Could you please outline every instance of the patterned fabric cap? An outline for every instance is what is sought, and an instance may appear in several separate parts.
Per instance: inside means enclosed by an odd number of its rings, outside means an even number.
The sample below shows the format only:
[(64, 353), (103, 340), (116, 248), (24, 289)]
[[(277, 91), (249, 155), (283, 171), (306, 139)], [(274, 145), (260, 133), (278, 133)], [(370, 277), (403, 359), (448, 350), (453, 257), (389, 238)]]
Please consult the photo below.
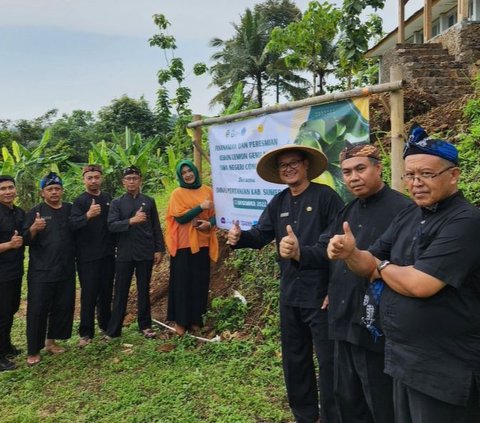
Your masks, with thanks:
[(347, 159), (355, 157), (366, 157), (373, 158), (380, 161), (380, 153), (379, 149), (375, 146), (371, 144), (359, 143), (361, 144), (355, 144), (347, 146), (341, 151), (339, 157), (339, 161), (342, 162)]
[(42, 178), (40, 182), (40, 189), (43, 189), (48, 186), (56, 184), (63, 186), (63, 183), (61, 178), (54, 172), (50, 172), (50, 173)]
[(456, 165), (459, 163), (458, 154), (456, 147), (447, 141), (440, 139), (434, 139), (430, 138), (424, 129), (419, 124), (413, 124), (410, 130), (409, 135), (404, 147), (403, 158), (409, 155), (422, 154), (434, 155), (449, 161)]

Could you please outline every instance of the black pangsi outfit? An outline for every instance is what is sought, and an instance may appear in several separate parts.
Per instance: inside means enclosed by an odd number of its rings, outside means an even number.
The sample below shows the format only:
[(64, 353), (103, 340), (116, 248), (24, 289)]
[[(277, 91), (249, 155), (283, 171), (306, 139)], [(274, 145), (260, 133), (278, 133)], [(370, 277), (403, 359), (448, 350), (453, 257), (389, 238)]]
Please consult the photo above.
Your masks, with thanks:
[[(289, 403), (297, 422), (302, 423), (311, 423), (316, 421), (319, 415), (317, 385), (313, 357), (314, 348), (319, 366), (319, 385), (322, 422), (330, 423), (339, 421), (333, 395), (333, 342), (328, 339), (328, 312), (320, 309), (326, 295), (328, 286), (329, 263), (325, 259), (323, 267), (300, 267), (295, 261), (278, 258), (281, 270), (280, 293), (280, 309), (283, 367)], [(275, 239), (278, 247), (280, 240), (287, 235), (286, 226), (291, 225), (301, 245), (314, 245), (320, 235), (337, 214), (343, 204), (337, 193), (326, 185), (311, 183), (306, 190), (297, 196), (292, 196), (290, 189), (286, 189), (272, 199), (260, 217), (259, 222), (248, 231), (242, 231), (240, 240), (235, 248), (261, 248)]]
[[(24, 269), (23, 265), (24, 255), (24, 247), (8, 250), (0, 254), (0, 359), (8, 355), (14, 355), (15, 351), (10, 338), (14, 315), (19, 309), (21, 293), (21, 286)], [(14, 206), (11, 208), (3, 204), (0, 204), (0, 243), (9, 242), (14, 234), (16, 229), (21, 236), (25, 217), (25, 213), (21, 208)]]
[(437, 278), (447, 285), (436, 294), (427, 298), (415, 298), (403, 296), (386, 287), (381, 299), (381, 317), (386, 338), (385, 351), (385, 371), (394, 378), (395, 415), (399, 422), (452, 423), (476, 423), (480, 413), (478, 398), (478, 382), (480, 366), (480, 211), (465, 200), (462, 194), (458, 192), (429, 209), (412, 206), (401, 212), (383, 235), (369, 250), (379, 259), (389, 259), (392, 263), (402, 266), (412, 265), (418, 270)]
[[(138, 321), (139, 329), (143, 330), (151, 327), (151, 319), (149, 289), (155, 251), (165, 253), (165, 247), (157, 210), (154, 199), (140, 193), (135, 197), (127, 193), (113, 200), (110, 207), (108, 219), (109, 230), (115, 234), (117, 250), (116, 254), (114, 297), (112, 314), (106, 334), (114, 338), (120, 336), (127, 305), (129, 291), (134, 270), (135, 271), (137, 284), (138, 314)], [(141, 206), (148, 217), (146, 222), (134, 225), (129, 225), (129, 219), (134, 216)]]
[[(75, 296), (75, 246), (73, 233), (69, 226), (69, 219), (71, 212), (71, 204), (63, 202), (61, 208), (55, 209), (45, 203), (41, 203), (30, 210), (26, 217), (24, 229), (24, 238), (29, 247), (27, 323), (27, 333), (28, 355), (37, 355), (45, 344), (45, 339), (70, 339), (72, 331)], [(47, 222), (45, 230), (39, 231), (32, 240), (28, 229), (34, 221), (37, 211)]]
[[(352, 273), (342, 259), (330, 263), (329, 306), (329, 335), (335, 342), (335, 396), (340, 415), (343, 423), (390, 423), (394, 421), (393, 408), (392, 378), (384, 373), (384, 336), (375, 342), (371, 334), (361, 323), (361, 314), (363, 300), (369, 281)], [(321, 236), (316, 246), (301, 246), (301, 266), (319, 264), (326, 258), (326, 251), (330, 237), (343, 233), (343, 222), (348, 221), (359, 249), (367, 249), (389, 226), (395, 216), (412, 202), (405, 196), (385, 185), (381, 190), (366, 199), (354, 199), (339, 213), (335, 220)]]
[[(77, 257), (77, 267), (81, 288), (81, 307), (79, 333), (81, 337), (93, 338), (95, 329), (95, 308), (97, 312), (97, 318), (100, 329), (106, 331), (111, 317), (112, 297), (115, 262), (115, 256), (113, 236), (108, 229), (107, 220), (110, 204), (112, 200), (109, 194), (102, 192), (97, 196), (84, 191), (73, 203), (70, 220), (72, 228), (75, 232)], [(88, 220), (86, 215), (93, 201), (101, 207), (101, 214)]]

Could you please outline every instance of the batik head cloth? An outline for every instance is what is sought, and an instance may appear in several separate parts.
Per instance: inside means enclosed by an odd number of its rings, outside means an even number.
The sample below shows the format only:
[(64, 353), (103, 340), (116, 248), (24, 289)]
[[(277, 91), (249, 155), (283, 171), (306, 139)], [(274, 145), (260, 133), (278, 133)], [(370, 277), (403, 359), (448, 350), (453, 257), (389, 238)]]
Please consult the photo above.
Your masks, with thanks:
[(380, 161), (380, 153), (379, 149), (375, 146), (371, 144), (360, 143), (358, 144), (350, 144), (343, 149), (340, 153), (339, 157), (339, 161), (342, 162), (347, 159), (355, 157), (366, 157), (375, 159)]
[(56, 184), (62, 186), (63, 186), (63, 183), (61, 178), (54, 172), (50, 172), (49, 174), (43, 177), (40, 181), (40, 189), (44, 189), (45, 187)]
[(414, 124), (410, 130), (409, 135), (404, 147), (403, 158), (409, 155), (420, 154), (424, 154), (433, 155), (444, 159), (458, 166), (458, 151), (455, 146), (447, 141), (440, 139), (434, 139), (430, 138), (424, 129), (419, 124)]

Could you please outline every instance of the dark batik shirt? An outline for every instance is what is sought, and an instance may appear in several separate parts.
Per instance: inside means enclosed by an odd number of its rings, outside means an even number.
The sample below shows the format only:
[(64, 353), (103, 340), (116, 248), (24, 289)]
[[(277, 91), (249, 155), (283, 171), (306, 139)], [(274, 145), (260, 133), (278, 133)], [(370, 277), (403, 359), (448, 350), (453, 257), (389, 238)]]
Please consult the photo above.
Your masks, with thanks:
[(427, 395), (451, 404), (466, 405), (473, 379), (480, 369), (480, 211), (465, 200), (462, 194), (458, 192), (438, 204), (434, 211), (414, 206), (409, 207), (400, 213), (386, 232), (370, 249), (371, 253), (381, 260), (387, 259), (396, 265), (413, 267), (444, 282), (446, 286), (430, 298), (414, 298), (400, 295), (387, 287), (381, 298), (381, 312), (384, 331), (386, 336), (385, 355), (385, 371), (400, 382)]
[[(82, 263), (97, 260), (106, 257), (114, 255), (114, 247), (113, 236), (108, 229), (107, 219), (112, 198), (108, 193), (101, 192), (98, 196), (85, 192), (75, 199), (72, 208), (72, 213), (70, 219), (71, 227), (75, 232), (77, 252), (77, 260)], [(86, 215), (92, 203), (93, 198), (97, 204), (101, 206), (101, 214), (88, 220)]]
[[(293, 196), (288, 188), (273, 197), (260, 217), (259, 222), (248, 231), (242, 231), (240, 242), (233, 248), (261, 248), (275, 239), (278, 248), (279, 243), (286, 234), (286, 226), (291, 225), (301, 245), (311, 245), (315, 244), (319, 236), (325, 229), (343, 206), (343, 202), (336, 192), (326, 185), (311, 183), (306, 190), (297, 196)], [(283, 259), (278, 257), (281, 271), (280, 298), (283, 305), (315, 308), (321, 305), (327, 293), (328, 282), (329, 262), (325, 260), (322, 267), (299, 267), (298, 263), (294, 260)]]
[[(61, 208), (57, 209), (51, 207), (44, 202), (32, 208), (27, 214), (24, 227), (24, 239), (29, 248), (28, 280), (32, 283), (38, 283), (53, 282), (75, 278), (75, 244), (73, 232), (69, 225), (69, 218), (71, 214), (72, 204), (63, 202)], [(37, 211), (46, 221), (46, 226), (44, 230), (37, 232), (36, 236), (32, 239), (28, 228), (33, 224)]]
[[(141, 194), (135, 197), (128, 193), (126, 193), (120, 197), (113, 200), (110, 207), (108, 221), (109, 230), (116, 234), (117, 258), (118, 261), (136, 261), (153, 260), (155, 252), (165, 252), (165, 246), (155, 202), (151, 197)], [(147, 221), (140, 224), (130, 225), (128, 220), (134, 216), (141, 206), (147, 215)]]
[[(9, 242), (14, 234), (14, 231), (17, 230), (19, 235), (22, 235), (25, 213), (22, 209), (16, 206), (10, 207), (0, 204), (0, 243)], [(24, 269), (23, 263), (24, 257), (24, 247), (16, 249), (11, 249), (0, 254), (0, 282), (3, 282), (21, 279), (23, 275)]]
[[(338, 215), (329, 227), (321, 236), (318, 243), (314, 247), (302, 246), (300, 265), (313, 265), (317, 262), (322, 262), (326, 257), (326, 251), (330, 238), (337, 234), (343, 234), (343, 222), (347, 221), (355, 237), (358, 248), (367, 249), (387, 229), (396, 215), (407, 206), (412, 203), (406, 196), (392, 189), (385, 185), (379, 192), (365, 199), (356, 199), (350, 202)], [(379, 338), (375, 343), (371, 334), (361, 323), (362, 304), (365, 292), (369, 283), (368, 279), (360, 277), (351, 272), (343, 260), (336, 260), (331, 262), (330, 269), (330, 280), (328, 292), (329, 298), (329, 334), (332, 339), (349, 342), (377, 352), (383, 351), (384, 345), (384, 337)]]

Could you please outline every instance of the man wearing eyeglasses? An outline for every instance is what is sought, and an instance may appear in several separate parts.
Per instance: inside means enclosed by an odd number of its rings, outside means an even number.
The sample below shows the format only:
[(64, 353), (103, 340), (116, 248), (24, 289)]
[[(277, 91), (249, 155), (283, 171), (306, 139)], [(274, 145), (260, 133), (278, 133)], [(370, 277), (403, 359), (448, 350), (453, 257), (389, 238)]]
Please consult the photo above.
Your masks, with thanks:
[(387, 285), (381, 297), (381, 317), (386, 338), (385, 355), (385, 372), (393, 377), (394, 407), (395, 421), (417, 423), (470, 423), (479, 421), (480, 415), (478, 388), (480, 359), (480, 211), (470, 204), (458, 189), (460, 170), (458, 166), (458, 153), (455, 147), (446, 141), (429, 138), (421, 127), (416, 126), (412, 130), (404, 151), (405, 167), (404, 181), (416, 205), (407, 208), (398, 214), (384, 234), (367, 250), (360, 250), (347, 222), (343, 223), (344, 234), (333, 237), (328, 247), (328, 254), (331, 259), (343, 259), (353, 271), (371, 279), (382, 278)]
[[(283, 368), (289, 403), (297, 423), (313, 423), (319, 421), (318, 390), (320, 391), (320, 411), (323, 423), (334, 423), (339, 421), (333, 394), (333, 344), (328, 338), (328, 321), (327, 310), (320, 308), (327, 294), (328, 278), (328, 260), (325, 260), (323, 268), (301, 267), (293, 260), (279, 259), (281, 272), (280, 289), (280, 318)], [(228, 242), (234, 248), (261, 248), (275, 239), (278, 248), (279, 241), (287, 234), (287, 225), (291, 226), (297, 234), (301, 244), (312, 245), (344, 204), (335, 191), (328, 186), (309, 182), (317, 177), (326, 169), (328, 162), (326, 156), (317, 149), (299, 145), (287, 145), (267, 152), (257, 163), (257, 172), (262, 179), (274, 183), (285, 184), (289, 187), (273, 197), (260, 217), (259, 222), (248, 231), (241, 231), (237, 221), (228, 233)], [(315, 364), (313, 360), (314, 349), (319, 367), (318, 387), (315, 372)]]
[(116, 235), (116, 255), (114, 296), (112, 314), (106, 334), (106, 339), (120, 336), (126, 311), (130, 287), (133, 274), (135, 271), (137, 287), (137, 314), (139, 330), (147, 338), (154, 338), (156, 334), (151, 327), (151, 313), (149, 291), (152, 267), (160, 263), (165, 250), (164, 240), (154, 199), (141, 193), (142, 178), (140, 170), (133, 165), (123, 170), (123, 185), (126, 190), (125, 194), (113, 200), (110, 207), (108, 218), (109, 230)]
[(85, 191), (73, 203), (70, 221), (76, 237), (77, 267), (81, 288), (81, 306), (79, 331), (80, 339), (77, 347), (82, 348), (91, 343), (95, 332), (95, 308), (97, 311), (98, 324), (103, 333), (107, 330), (111, 314), (114, 271), (115, 264), (113, 235), (108, 231), (107, 220), (110, 204), (112, 200), (110, 194), (101, 191), (102, 179), (103, 172), (101, 166), (94, 164), (88, 164), (82, 170), (82, 175)]
[[(368, 294), (369, 280), (353, 273), (343, 261), (333, 261), (330, 266), (330, 281), (328, 289), (329, 325), (329, 335), (335, 342), (334, 365), (335, 380), (334, 391), (337, 404), (342, 423), (390, 423), (394, 422), (393, 411), (392, 378), (384, 373), (384, 340), (378, 323), (370, 313), (368, 321), (364, 316), (364, 300)], [(294, 259), (302, 266), (308, 265), (313, 266), (324, 261), (329, 240), (336, 234), (343, 233), (342, 226), (344, 221), (348, 221), (360, 247), (367, 248), (386, 230), (395, 216), (412, 202), (404, 195), (388, 187), (382, 179), (382, 165), (378, 148), (370, 144), (355, 144), (344, 148), (340, 154), (339, 160), (345, 185), (355, 197), (336, 217), (314, 246), (299, 246), (297, 238), (293, 233), (282, 239), (280, 246), (281, 257)], [(375, 304), (369, 306), (370, 311), (374, 310)]]

